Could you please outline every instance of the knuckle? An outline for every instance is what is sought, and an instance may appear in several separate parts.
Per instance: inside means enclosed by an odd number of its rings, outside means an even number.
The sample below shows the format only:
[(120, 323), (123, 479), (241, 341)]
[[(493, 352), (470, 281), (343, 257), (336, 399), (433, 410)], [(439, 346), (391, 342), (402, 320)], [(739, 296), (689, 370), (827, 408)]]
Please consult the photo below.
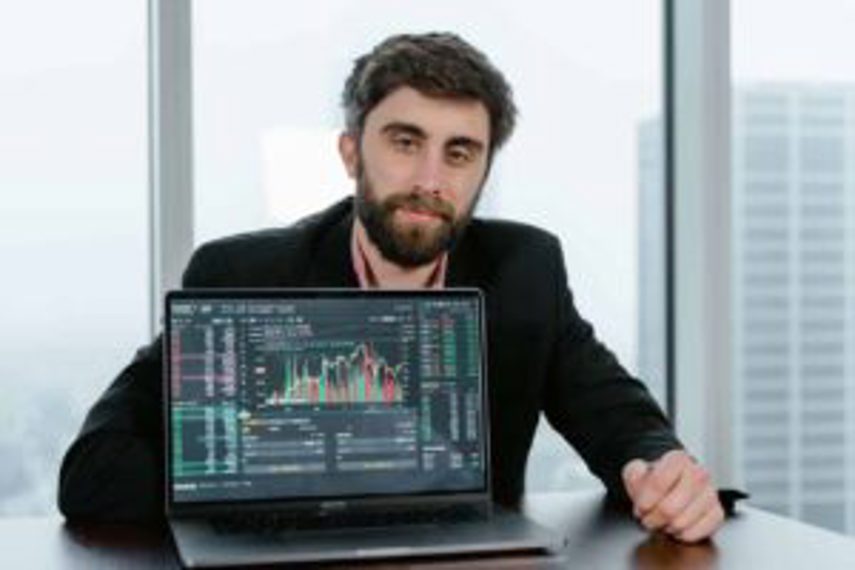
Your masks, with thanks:
[(660, 508), (661, 514), (666, 518), (670, 520), (677, 516), (680, 512), (679, 506), (673, 501), (664, 501)]
[(642, 521), (644, 526), (649, 530), (657, 530), (664, 526), (664, 522), (660, 516), (653, 515), (646, 518)]
[(648, 486), (640, 493), (637, 505), (641, 511), (646, 511), (653, 507), (657, 500), (658, 495), (657, 491), (650, 486)]
[(688, 542), (696, 542), (704, 538), (709, 534), (705, 526), (698, 524), (696, 524), (684, 530), (680, 535), (681, 540)]
[(665, 453), (662, 457), (662, 461), (676, 461), (682, 458), (685, 454), (684, 450), (676, 449), (672, 449)]
[(669, 474), (663, 471), (660, 471), (653, 474), (650, 481), (650, 486), (656, 493), (661, 494), (668, 488)]
[(704, 506), (704, 510), (705, 512), (711, 509), (713, 505), (718, 503), (717, 491), (711, 486), (706, 486), (704, 487), (696, 488), (695, 495)]
[(642, 520), (642, 526), (647, 530), (655, 530), (655, 526), (653, 521), (649, 519), (646, 519)]

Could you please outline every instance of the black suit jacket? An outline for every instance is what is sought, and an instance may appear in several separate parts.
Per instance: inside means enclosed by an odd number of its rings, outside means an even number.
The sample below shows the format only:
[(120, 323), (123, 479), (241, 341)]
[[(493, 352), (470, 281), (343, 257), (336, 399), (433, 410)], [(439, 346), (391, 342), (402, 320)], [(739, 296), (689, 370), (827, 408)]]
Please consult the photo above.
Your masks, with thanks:
[[(640, 382), (632, 378), (594, 335), (592, 327), (576, 312), (568, 286), (559, 241), (544, 231), (522, 224), (474, 219), (449, 255), (446, 286), (477, 286), (484, 291), (486, 303), (490, 410), (494, 498), (502, 504), (515, 505), (523, 494), (525, 464), (540, 413), (573, 445), (614, 496), (625, 497), (619, 470), (633, 457), (652, 459), (680, 445), (663, 413)], [(60, 472), (59, 507), (67, 517), (125, 520), (149, 519), (163, 517), (163, 437), (161, 344), (160, 339), (141, 349), (90, 411), (78, 437), (67, 452)], [(353, 217), (351, 198), (292, 226), (225, 238), (201, 246), (192, 257), (183, 279), (184, 287), (359, 287), (350, 258), (350, 235)]]

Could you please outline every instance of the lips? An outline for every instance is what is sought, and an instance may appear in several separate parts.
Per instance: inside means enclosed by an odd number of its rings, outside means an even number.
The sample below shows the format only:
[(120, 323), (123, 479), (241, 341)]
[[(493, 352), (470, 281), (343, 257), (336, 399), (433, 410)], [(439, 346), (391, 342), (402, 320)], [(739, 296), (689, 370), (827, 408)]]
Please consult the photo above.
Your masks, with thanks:
[(400, 210), (404, 213), (410, 216), (418, 218), (439, 219), (444, 219), (444, 216), (440, 213), (435, 211), (417, 208), (400, 207)]
[(454, 208), (451, 204), (433, 196), (418, 193), (400, 194), (392, 195), (384, 201), (384, 206), (389, 214), (399, 211), (401, 215), (413, 220), (420, 221), (440, 220), (452, 224), (454, 220)]

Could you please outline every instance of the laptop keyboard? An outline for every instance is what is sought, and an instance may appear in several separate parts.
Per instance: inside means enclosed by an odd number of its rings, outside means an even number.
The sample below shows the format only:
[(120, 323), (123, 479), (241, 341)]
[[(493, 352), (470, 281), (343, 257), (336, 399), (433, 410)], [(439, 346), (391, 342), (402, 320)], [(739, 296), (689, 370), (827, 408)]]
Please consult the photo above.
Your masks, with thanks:
[(251, 513), (214, 518), (211, 522), (218, 533), (224, 534), (247, 533), (267, 533), (276, 534), (284, 531), (341, 528), (355, 528), (386, 527), (404, 525), (453, 524), (483, 520), (487, 517), (483, 510), (470, 506), (457, 506), (440, 509), (364, 513), (338, 513), (321, 516), (298, 515), (283, 512)]

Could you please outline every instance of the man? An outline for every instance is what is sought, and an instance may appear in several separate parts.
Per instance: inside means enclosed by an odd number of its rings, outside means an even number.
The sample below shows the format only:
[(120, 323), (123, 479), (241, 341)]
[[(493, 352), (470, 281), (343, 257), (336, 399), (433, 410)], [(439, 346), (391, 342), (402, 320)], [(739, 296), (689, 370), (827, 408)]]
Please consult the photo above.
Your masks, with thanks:
[[(203, 246), (194, 255), (182, 280), (186, 287), (365, 287), (400, 288), (476, 286), (485, 292), (488, 324), (492, 455), (495, 499), (502, 504), (518, 505), (523, 492), (525, 463), (540, 412), (574, 446), (613, 496), (629, 501), (643, 525), (692, 543), (710, 536), (720, 525), (724, 515), (706, 471), (682, 450), (666, 419), (642, 384), (628, 375), (576, 311), (567, 284), (559, 243), (551, 234), (517, 223), (476, 220), (471, 217), (496, 153), (513, 131), (515, 112), (508, 83), (481, 53), (452, 33), (392, 36), (357, 61), (344, 89), (346, 128), (338, 144), (343, 163), (356, 184), (355, 196), (293, 226), (223, 239)], [(162, 517), (163, 446), (160, 339), (141, 351), (91, 410), (80, 434), (65, 457), (61, 471), (59, 505), (67, 518), (146, 519)]]

